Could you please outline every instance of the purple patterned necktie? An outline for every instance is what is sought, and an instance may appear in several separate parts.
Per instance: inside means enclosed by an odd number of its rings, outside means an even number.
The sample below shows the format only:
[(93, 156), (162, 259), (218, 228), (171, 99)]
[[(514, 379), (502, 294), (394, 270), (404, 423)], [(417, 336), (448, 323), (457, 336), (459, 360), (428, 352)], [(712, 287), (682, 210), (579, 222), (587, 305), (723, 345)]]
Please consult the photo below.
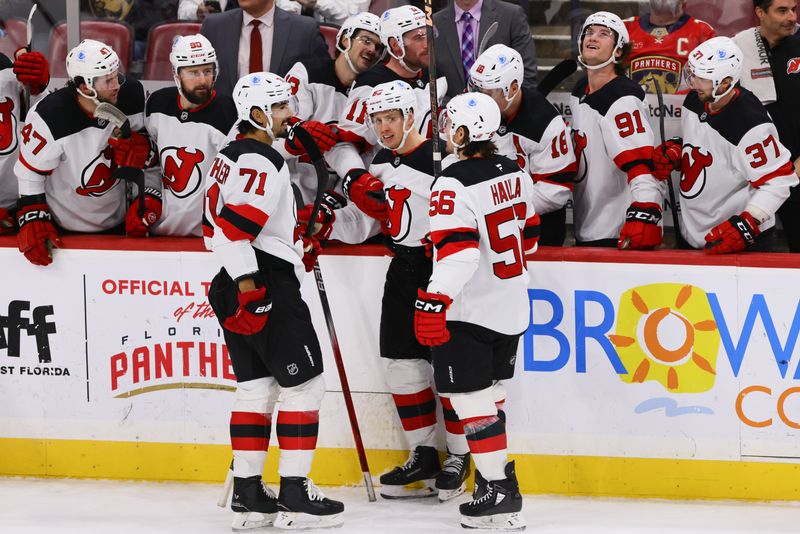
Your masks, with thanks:
[(475, 60), (474, 55), (474, 38), (472, 25), (473, 17), (469, 12), (464, 12), (459, 20), (464, 24), (461, 43), (461, 54), (465, 72), (465, 80), (469, 81), (469, 71)]

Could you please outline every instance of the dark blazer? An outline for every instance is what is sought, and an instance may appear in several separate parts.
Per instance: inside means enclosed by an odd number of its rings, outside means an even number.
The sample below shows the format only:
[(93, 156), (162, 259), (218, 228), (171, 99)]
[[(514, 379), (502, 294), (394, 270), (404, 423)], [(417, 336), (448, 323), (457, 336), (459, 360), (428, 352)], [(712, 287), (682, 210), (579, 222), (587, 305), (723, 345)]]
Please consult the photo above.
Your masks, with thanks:
[[(521, 54), (525, 70), (523, 86), (531, 88), (536, 87), (536, 64), (534, 43), (527, 20), (527, 16), (520, 6), (497, 0), (483, 0), (478, 40), (475, 42), (476, 51), (487, 29), (494, 21), (498, 22), (497, 32), (488, 40), (487, 48), (495, 44), (504, 44), (513, 48)], [(433, 21), (437, 31), (435, 42), (437, 76), (446, 76), (448, 85), (448, 99), (464, 91), (466, 84), (458, 32), (456, 26), (454, 4), (450, 1), (447, 7), (433, 15)]]
[[(320, 32), (317, 22), (312, 18), (289, 13), (280, 9), (276, 5), (274, 14), (273, 39), (270, 66), (270, 71), (283, 77), (295, 63), (303, 59), (329, 54), (327, 46)], [(207, 37), (216, 50), (220, 71), (215, 84), (216, 92), (230, 96), (238, 79), (238, 50), (243, 18), (242, 9), (234, 9), (206, 17), (202, 25), (200, 33)]]

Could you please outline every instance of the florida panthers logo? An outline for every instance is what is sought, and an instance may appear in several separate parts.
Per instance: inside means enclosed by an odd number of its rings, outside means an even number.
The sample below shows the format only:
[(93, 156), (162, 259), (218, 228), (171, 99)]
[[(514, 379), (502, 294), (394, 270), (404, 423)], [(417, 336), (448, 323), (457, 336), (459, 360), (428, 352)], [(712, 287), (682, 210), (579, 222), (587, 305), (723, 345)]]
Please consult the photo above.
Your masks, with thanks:
[(409, 204), (409, 200), (412, 190), (395, 186), (386, 191), (386, 194), (389, 206), (388, 231), (391, 238), (396, 241), (402, 241), (408, 234), (411, 228), (411, 222), (412, 216)]
[(197, 191), (202, 183), (202, 176), (200, 164), (205, 159), (203, 153), (199, 148), (191, 152), (185, 147), (166, 147), (161, 152), (161, 158), (163, 173), (162, 179), (165, 190), (171, 191), (173, 195), (179, 198), (185, 198)]
[(574, 181), (577, 183), (581, 182), (586, 178), (588, 170), (588, 163), (586, 157), (585, 151), (588, 142), (586, 134), (576, 129), (572, 130), (573, 143), (577, 164), (578, 162), (578, 171)]
[(681, 164), (680, 193), (683, 198), (690, 199), (697, 197), (705, 187), (707, 179), (707, 169), (713, 162), (713, 157), (711, 153), (704, 153), (700, 148), (684, 143)]
[(113, 150), (110, 146), (106, 146), (95, 159), (90, 162), (84, 169), (81, 174), (81, 186), (76, 189), (76, 193), (83, 196), (99, 197), (104, 195), (116, 185), (118, 181), (111, 176), (113, 168), (112, 167)]
[(6, 97), (4, 102), (0, 102), (0, 156), (6, 155), (16, 150), (18, 144), (17, 133), (17, 119), (13, 112), (14, 108), (14, 102), (11, 98)]

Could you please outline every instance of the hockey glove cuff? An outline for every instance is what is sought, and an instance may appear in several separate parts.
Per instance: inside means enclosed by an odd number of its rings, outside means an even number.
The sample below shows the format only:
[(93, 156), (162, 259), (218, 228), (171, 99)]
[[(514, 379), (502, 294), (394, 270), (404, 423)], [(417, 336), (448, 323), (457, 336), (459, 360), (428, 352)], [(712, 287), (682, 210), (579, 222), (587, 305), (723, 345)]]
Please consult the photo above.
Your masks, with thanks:
[(17, 220), (20, 229), (17, 238), (19, 249), (32, 264), (44, 266), (52, 264), (52, 248), (60, 246), (60, 241), (45, 199), (44, 195), (33, 195), (19, 198), (18, 203)]
[(753, 245), (761, 232), (757, 221), (747, 210), (738, 215), (732, 216), (726, 221), (713, 228), (705, 237), (706, 242), (705, 251), (710, 254), (718, 254), (735, 253), (740, 252), (748, 246)]
[(385, 221), (389, 216), (388, 205), (385, 199), (383, 191), (383, 183), (377, 178), (363, 169), (352, 169), (346, 175), (343, 184), (343, 190), (346, 197), (353, 201), (360, 210), (369, 216), (380, 221)]
[(619, 235), (618, 246), (619, 250), (630, 249), (636, 249), (641, 250), (652, 249), (661, 244), (662, 240), (662, 230), (658, 225), (662, 217), (661, 207), (656, 203), (643, 202), (632, 202), (626, 213), (626, 220)]
[(135, 237), (145, 237), (148, 233), (151, 226), (161, 217), (162, 211), (162, 193), (155, 188), (145, 187), (144, 210), (143, 216), (139, 216), (140, 200), (138, 197), (132, 202), (127, 211), (125, 225), (127, 235)]
[(238, 298), (239, 306), (234, 314), (223, 321), (223, 327), (232, 332), (243, 335), (252, 335), (258, 333), (265, 327), (272, 304), (271, 300), (265, 287), (261, 287), (254, 290), (238, 293)]
[(450, 333), (446, 326), (446, 312), (453, 301), (448, 295), (430, 293), (418, 288), (418, 297), (415, 303), (414, 328), (415, 334), (420, 344), (427, 346), (437, 346), (446, 343), (450, 338)]

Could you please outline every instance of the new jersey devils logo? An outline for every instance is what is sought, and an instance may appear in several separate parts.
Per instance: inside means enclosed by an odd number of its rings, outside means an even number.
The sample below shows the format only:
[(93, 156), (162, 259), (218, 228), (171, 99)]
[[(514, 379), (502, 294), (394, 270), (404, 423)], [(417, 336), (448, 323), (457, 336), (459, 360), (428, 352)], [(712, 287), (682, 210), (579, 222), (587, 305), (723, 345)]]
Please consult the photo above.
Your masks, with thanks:
[(412, 215), (409, 204), (409, 200), (412, 190), (395, 186), (386, 191), (387, 200), (389, 205), (388, 230), (389, 235), (396, 241), (402, 241), (408, 234), (411, 228), (411, 222)]
[(576, 183), (581, 182), (586, 178), (588, 169), (588, 164), (585, 153), (588, 142), (586, 134), (581, 132), (577, 129), (573, 129), (572, 132), (573, 143), (576, 159), (578, 163), (578, 171), (574, 181)]
[(696, 197), (701, 193), (705, 186), (707, 178), (707, 169), (713, 162), (713, 157), (710, 152), (705, 153), (698, 147), (684, 143), (681, 161), (680, 195), (688, 200)]
[(164, 188), (179, 198), (185, 198), (196, 192), (202, 183), (202, 173), (199, 165), (204, 159), (204, 155), (200, 148), (191, 153), (186, 147), (166, 147), (161, 152), (162, 170), (162, 177)]
[(17, 135), (17, 119), (13, 112), (14, 108), (14, 101), (7, 96), (4, 101), (0, 103), (0, 156), (9, 154), (15, 150), (18, 144)]
[(800, 57), (796, 57), (788, 60), (787, 65), (787, 73), (788, 75), (800, 73)]
[(76, 193), (83, 196), (99, 197), (104, 195), (117, 184), (117, 180), (111, 177), (112, 169), (111, 161), (113, 156), (113, 150), (110, 146), (106, 146), (97, 157), (88, 164), (81, 173), (81, 186), (76, 189)]

